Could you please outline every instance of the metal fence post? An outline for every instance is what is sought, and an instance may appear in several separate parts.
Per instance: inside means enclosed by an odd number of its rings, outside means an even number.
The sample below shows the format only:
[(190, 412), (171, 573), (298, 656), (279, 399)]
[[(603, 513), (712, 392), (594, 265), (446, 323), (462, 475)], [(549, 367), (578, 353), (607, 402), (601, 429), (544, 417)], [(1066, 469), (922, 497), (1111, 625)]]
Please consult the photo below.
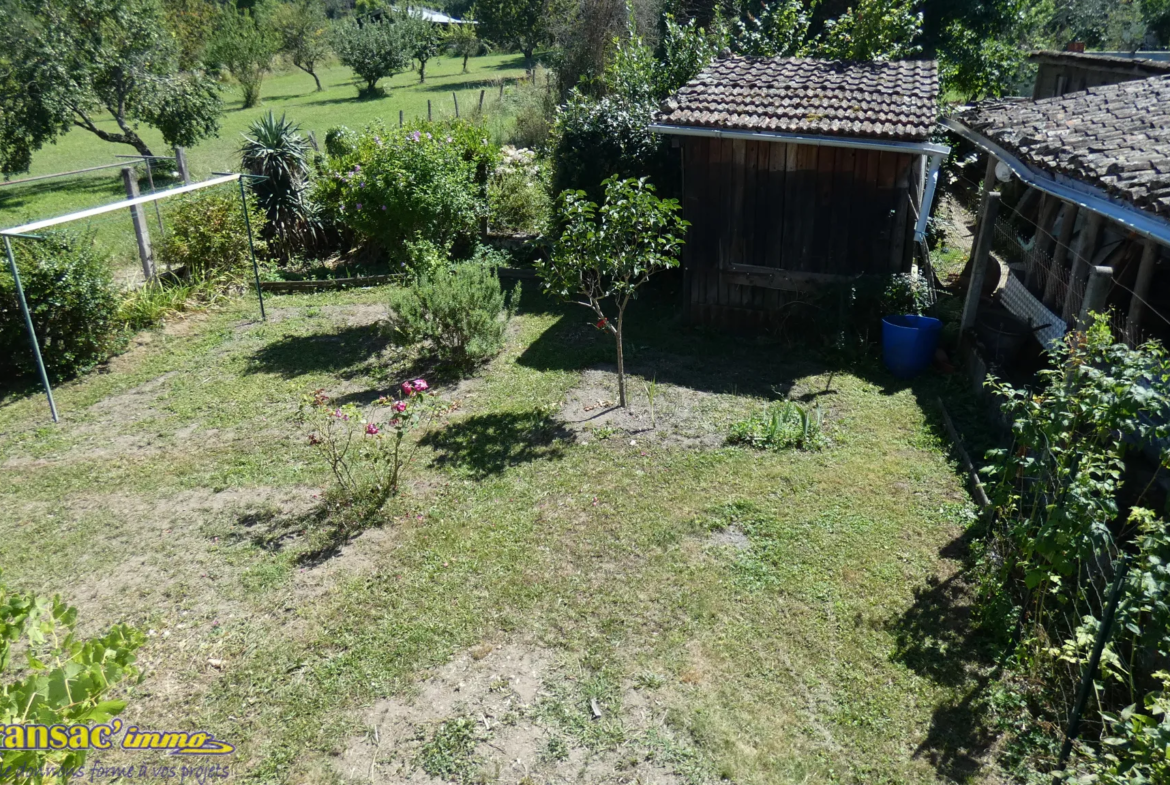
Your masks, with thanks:
[(432, 100), (428, 99), (427, 104), (427, 116), (428, 122), (432, 122), (432, 110), (431, 101)]
[[(130, 207), (131, 214), (144, 275), (147, 281), (155, 279), (155, 271), (152, 246), (142, 205), (138, 204)], [(125, 189), (129, 199), (134, 199), (140, 197), (137, 180), (131, 167), (122, 168), (122, 173)]]
[(1057, 771), (1062, 770), (1071, 753), (1073, 741), (1077, 737), (1084, 708), (1098, 668), (1105, 644), (1109, 639), (1129, 566), (1129, 555), (1125, 554), (1120, 560), (1117, 575), (1114, 581), (1089, 661), (1083, 673), (1076, 701), (1072, 710), (1057, 765)]
[(39, 375), (47, 397), (53, 422), (58, 423), (59, 419), (50, 383), (40, 350), (35, 330), (20, 278), (9, 236), (5, 235), (4, 240), (5, 249), (18, 300), (20, 305), (29, 339), (36, 363)]
[(242, 206), (248, 239), (250, 256), (253, 268), (255, 284), (259, 302), (262, 319), (266, 321), (266, 315), (257, 262), (255, 255), (253, 237), (248, 211), (244, 181), (245, 177), (241, 175), (239, 179), (239, 186)]
[(455, 115), (456, 119), (459, 119), (460, 115), (457, 94), (454, 90), (452, 93), (454, 105)]

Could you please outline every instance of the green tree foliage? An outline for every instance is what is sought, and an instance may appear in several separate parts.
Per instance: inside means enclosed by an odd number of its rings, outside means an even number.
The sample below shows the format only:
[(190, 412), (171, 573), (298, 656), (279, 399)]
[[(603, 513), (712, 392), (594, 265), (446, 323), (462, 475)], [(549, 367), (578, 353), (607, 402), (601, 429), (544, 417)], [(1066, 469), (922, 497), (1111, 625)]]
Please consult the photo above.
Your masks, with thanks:
[(474, 9), (475, 18), (480, 20), (480, 35), (502, 46), (522, 52), (528, 62), (532, 61), (536, 49), (552, 42), (557, 23), (563, 18), (567, 10), (565, 0), (477, 0)]
[(351, 17), (336, 23), (333, 30), (332, 45), (341, 63), (352, 69), (367, 85), (359, 91), (359, 96), (365, 98), (375, 97), (383, 94), (377, 83), (383, 78), (402, 72), (409, 67), (414, 44), (407, 38), (405, 28), (389, 20), (369, 18), (360, 21)]
[[(111, 698), (113, 688), (140, 677), (135, 653), (147, 640), (141, 632), (125, 625), (114, 626), (105, 635), (87, 640), (78, 633), (77, 610), (64, 604), (60, 597), (49, 598), (13, 592), (0, 583), (0, 673), (6, 677), (0, 689), (0, 724), (9, 725), (25, 723), (47, 726), (106, 723), (125, 709), (125, 701)], [(30, 785), (38, 785), (48, 780), (45, 769), (81, 770), (86, 759), (86, 749), (69, 749), (48, 751), (7, 749), (0, 752), (0, 766), (9, 781)], [(63, 775), (53, 781), (69, 781)]]
[(665, 97), (687, 83), (709, 64), (726, 44), (726, 36), (720, 28), (706, 29), (700, 27), (697, 20), (693, 18), (684, 23), (680, 23), (668, 13), (664, 18), (664, 30), (660, 43), (661, 58), (656, 93), (659, 97)]
[(244, 108), (252, 108), (260, 103), (263, 79), (272, 66), (272, 62), (280, 46), (280, 40), (266, 18), (262, 18), (261, 11), (238, 10), (229, 6), (220, 11), (216, 24), (216, 28), (206, 54), (206, 63), (214, 70), (225, 69), (241, 87)]
[(504, 346), (507, 322), (519, 300), (519, 286), (506, 298), (495, 269), (488, 264), (469, 262), (457, 265), (451, 270), (441, 270), (423, 276), (409, 287), (391, 290), (389, 326), (396, 342), (405, 345), (419, 345), (423, 352), (437, 360), (462, 370), (467, 370), (497, 355)]
[[(77, 126), (108, 142), (129, 145), (144, 156), (153, 152), (135, 130), (140, 123), (158, 129), (167, 145), (191, 145), (216, 133), (221, 106), (214, 81), (199, 72), (180, 70), (178, 49), (166, 27), (163, 11), (157, 0), (4, 0), (0, 42), (0, 170), (5, 174), (28, 170), (32, 153)], [(101, 122), (107, 114), (113, 118), (116, 130)]]
[(548, 294), (589, 307), (598, 318), (597, 326), (615, 337), (620, 406), (627, 406), (623, 344), (624, 313), (639, 289), (655, 272), (676, 266), (688, 222), (678, 216), (678, 200), (658, 198), (645, 178), (636, 180), (611, 177), (604, 182), (605, 202), (600, 206), (588, 200), (584, 191), (567, 191), (560, 196), (559, 221), (562, 229), (551, 258), (537, 263), (537, 271)]
[(270, 14), (270, 21), (280, 39), (280, 49), (296, 67), (313, 77), (318, 93), (323, 89), (316, 71), (317, 66), (330, 54), (329, 37), (329, 23), (322, 5), (316, 0), (295, 0), (278, 5)]
[(811, 19), (805, 5), (799, 0), (779, 0), (765, 6), (756, 14), (746, 14), (735, 21), (732, 39), (736, 51), (744, 55), (763, 57), (786, 57), (799, 56), (807, 50), (809, 30)]
[[(50, 233), (41, 241), (25, 240), (13, 241), (18, 270), (46, 368), (52, 377), (60, 379), (74, 376), (105, 360), (117, 345), (119, 296), (110, 275), (108, 259), (97, 251), (92, 237), (66, 233)], [(19, 374), (35, 375), (36, 368), (13, 280), (5, 263), (0, 277), (0, 365)]]
[(826, 22), (823, 36), (817, 41), (816, 52), (818, 56), (835, 59), (860, 61), (905, 59), (922, 51), (916, 42), (922, 31), (923, 15), (917, 8), (918, 0), (859, 0), (858, 4), (835, 19)]
[(187, 70), (199, 68), (203, 62), (206, 48), (214, 32), (219, 6), (211, 0), (163, 0), (166, 26), (172, 36), (178, 51), (178, 61), (181, 68)]
[(467, 73), (469, 58), (478, 55), (482, 50), (484, 45), (479, 36), (473, 15), (468, 15), (463, 17), (464, 24), (452, 25), (447, 39), (447, 43), (453, 54), (462, 58), (462, 73)]

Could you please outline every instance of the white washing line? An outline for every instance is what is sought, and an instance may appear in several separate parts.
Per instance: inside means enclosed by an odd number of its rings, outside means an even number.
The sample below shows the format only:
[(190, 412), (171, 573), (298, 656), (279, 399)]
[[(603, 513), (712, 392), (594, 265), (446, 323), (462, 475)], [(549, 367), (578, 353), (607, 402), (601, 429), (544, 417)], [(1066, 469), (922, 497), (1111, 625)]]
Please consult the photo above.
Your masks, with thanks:
[(240, 175), (231, 174), (192, 184), (93, 208), (57, 217), (34, 222), (0, 231), (0, 236), (14, 236), (27, 235), (41, 230), (73, 221), (80, 220), (190, 192), (239, 180)]

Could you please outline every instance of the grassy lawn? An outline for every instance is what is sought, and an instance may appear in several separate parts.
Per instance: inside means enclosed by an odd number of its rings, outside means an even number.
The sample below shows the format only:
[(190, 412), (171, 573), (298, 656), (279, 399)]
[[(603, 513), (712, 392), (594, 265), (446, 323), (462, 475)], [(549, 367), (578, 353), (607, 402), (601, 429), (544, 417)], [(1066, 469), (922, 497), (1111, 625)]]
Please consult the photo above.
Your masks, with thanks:
[[(387, 291), (375, 289), (324, 295), (272, 297), (266, 324), (246, 298), (143, 335), (107, 368), (57, 391), (63, 422), (53, 427), (35, 389), (0, 403), (0, 562), (10, 585), (66, 596), (93, 632), (122, 619), (149, 629), (143, 683), (132, 690), (124, 719), (145, 727), (204, 728), (239, 746), (230, 763), (236, 779), (263, 782), (566, 782), (911, 783), (987, 780), (966, 702), (982, 667), (954, 626), (963, 620), (961, 538), (971, 507), (934, 423), (933, 398), (962, 386), (937, 377), (908, 387), (865, 365), (845, 367), (801, 351), (682, 328), (670, 296), (639, 301), (633, 311), (633, 409), (647, 409), (644, 380), (657, 383), (656, 427), (632, 432), (602, 424), (612, 347), (579, 310), (563, 310), (527, 290), (504, 353), (471, 380), (439, 386), (440, 395), (460, 406), (421, 450), (407, 490), (374, 525), (335, 551), (314, 552), (321, 492), (330, 480), (294, 417), (301, 394), (320, 387), (341, 400), (368, 403), (403, 379), (397, 356), (377, 329)], [(758, 452), (721, 445), (727, 426), (777, 395), (820, 402), (832, 445), (821, 452)]]
[[(225, 108), (218, 136), (189, 150), (188, 157), (194, 179), (206, 179), (212, 171), (237, 171), (241, 135), (253, 121), (268, 111), (285, 114), (316, 135), (321, 144), (328, 129), (341, 124), (356, 129), (379, 119), (396, 125), (400, 109), (406, 118), (425, 117), (430, 99), (434, 118), (454, 116), (453, 91), (458, 95), (462, 116), (478, 105), (480, 89), (486, 89), (485, 108), (498, 101), (498, 81), (515, 79), (525, 74), (522, 55), (491, 55), (470, 59), (467, 74), (462, 74), (462, 58), (438, 58), (428, 63), (426, 83), (419, 84), (417, 73), (408, 72), (381, 81), (387, 96), (373, 100), (357, 100), (358, 83), (349, 69), (339, 65), (322, 69), (319, 74), (324, 90), (318, 94), (311, 76), (297, 70), (270, 77), (264, 81), (262, 106), (244, 110), (237, 86), (224, 85)], [(0, 225), (6, 227), (63, 214), (126, 198), (118, 168), (112, 168), (78, 176), (0, 187)], [(89, 131), (74, 129), (54, 144), (46, 147), (34, 155), (30, 172), (13, 178), (68, 171), (114, 162), (114, 155), (136, 153), (131, 147), (101, 141)], [(119, 258), (118, 265), (137, 266), (134, 235), (128, 215), (111, 214), (71, 228), (91, 227)], [(157, 131), (142, 127), (138, 131), (156, 155), (171, 155)], [(118, 131), (112, 117), (97, 124), (108, 130)]]

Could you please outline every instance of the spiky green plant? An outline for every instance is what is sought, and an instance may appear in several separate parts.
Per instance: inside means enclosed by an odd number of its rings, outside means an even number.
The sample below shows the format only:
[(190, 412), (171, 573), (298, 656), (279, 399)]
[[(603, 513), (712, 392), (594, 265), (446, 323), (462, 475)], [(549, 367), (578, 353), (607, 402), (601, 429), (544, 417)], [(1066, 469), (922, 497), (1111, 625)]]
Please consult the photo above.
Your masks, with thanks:
[(267, 216), (267, 232), (272, 246), (284, 260), (295, 248), (312, 242), (318, 235), (320, 223), (316, 210), (306, 194), (312, 145), (300, 132), (300, 126), (282, 115), (278, 120), (270, 110), (267, 115), (252, 123), (244, 137), (245, 141), (240, 150), (242, 168), (248, 173), (266, 178), (252, 182), (252, 190), (259, 206)]

